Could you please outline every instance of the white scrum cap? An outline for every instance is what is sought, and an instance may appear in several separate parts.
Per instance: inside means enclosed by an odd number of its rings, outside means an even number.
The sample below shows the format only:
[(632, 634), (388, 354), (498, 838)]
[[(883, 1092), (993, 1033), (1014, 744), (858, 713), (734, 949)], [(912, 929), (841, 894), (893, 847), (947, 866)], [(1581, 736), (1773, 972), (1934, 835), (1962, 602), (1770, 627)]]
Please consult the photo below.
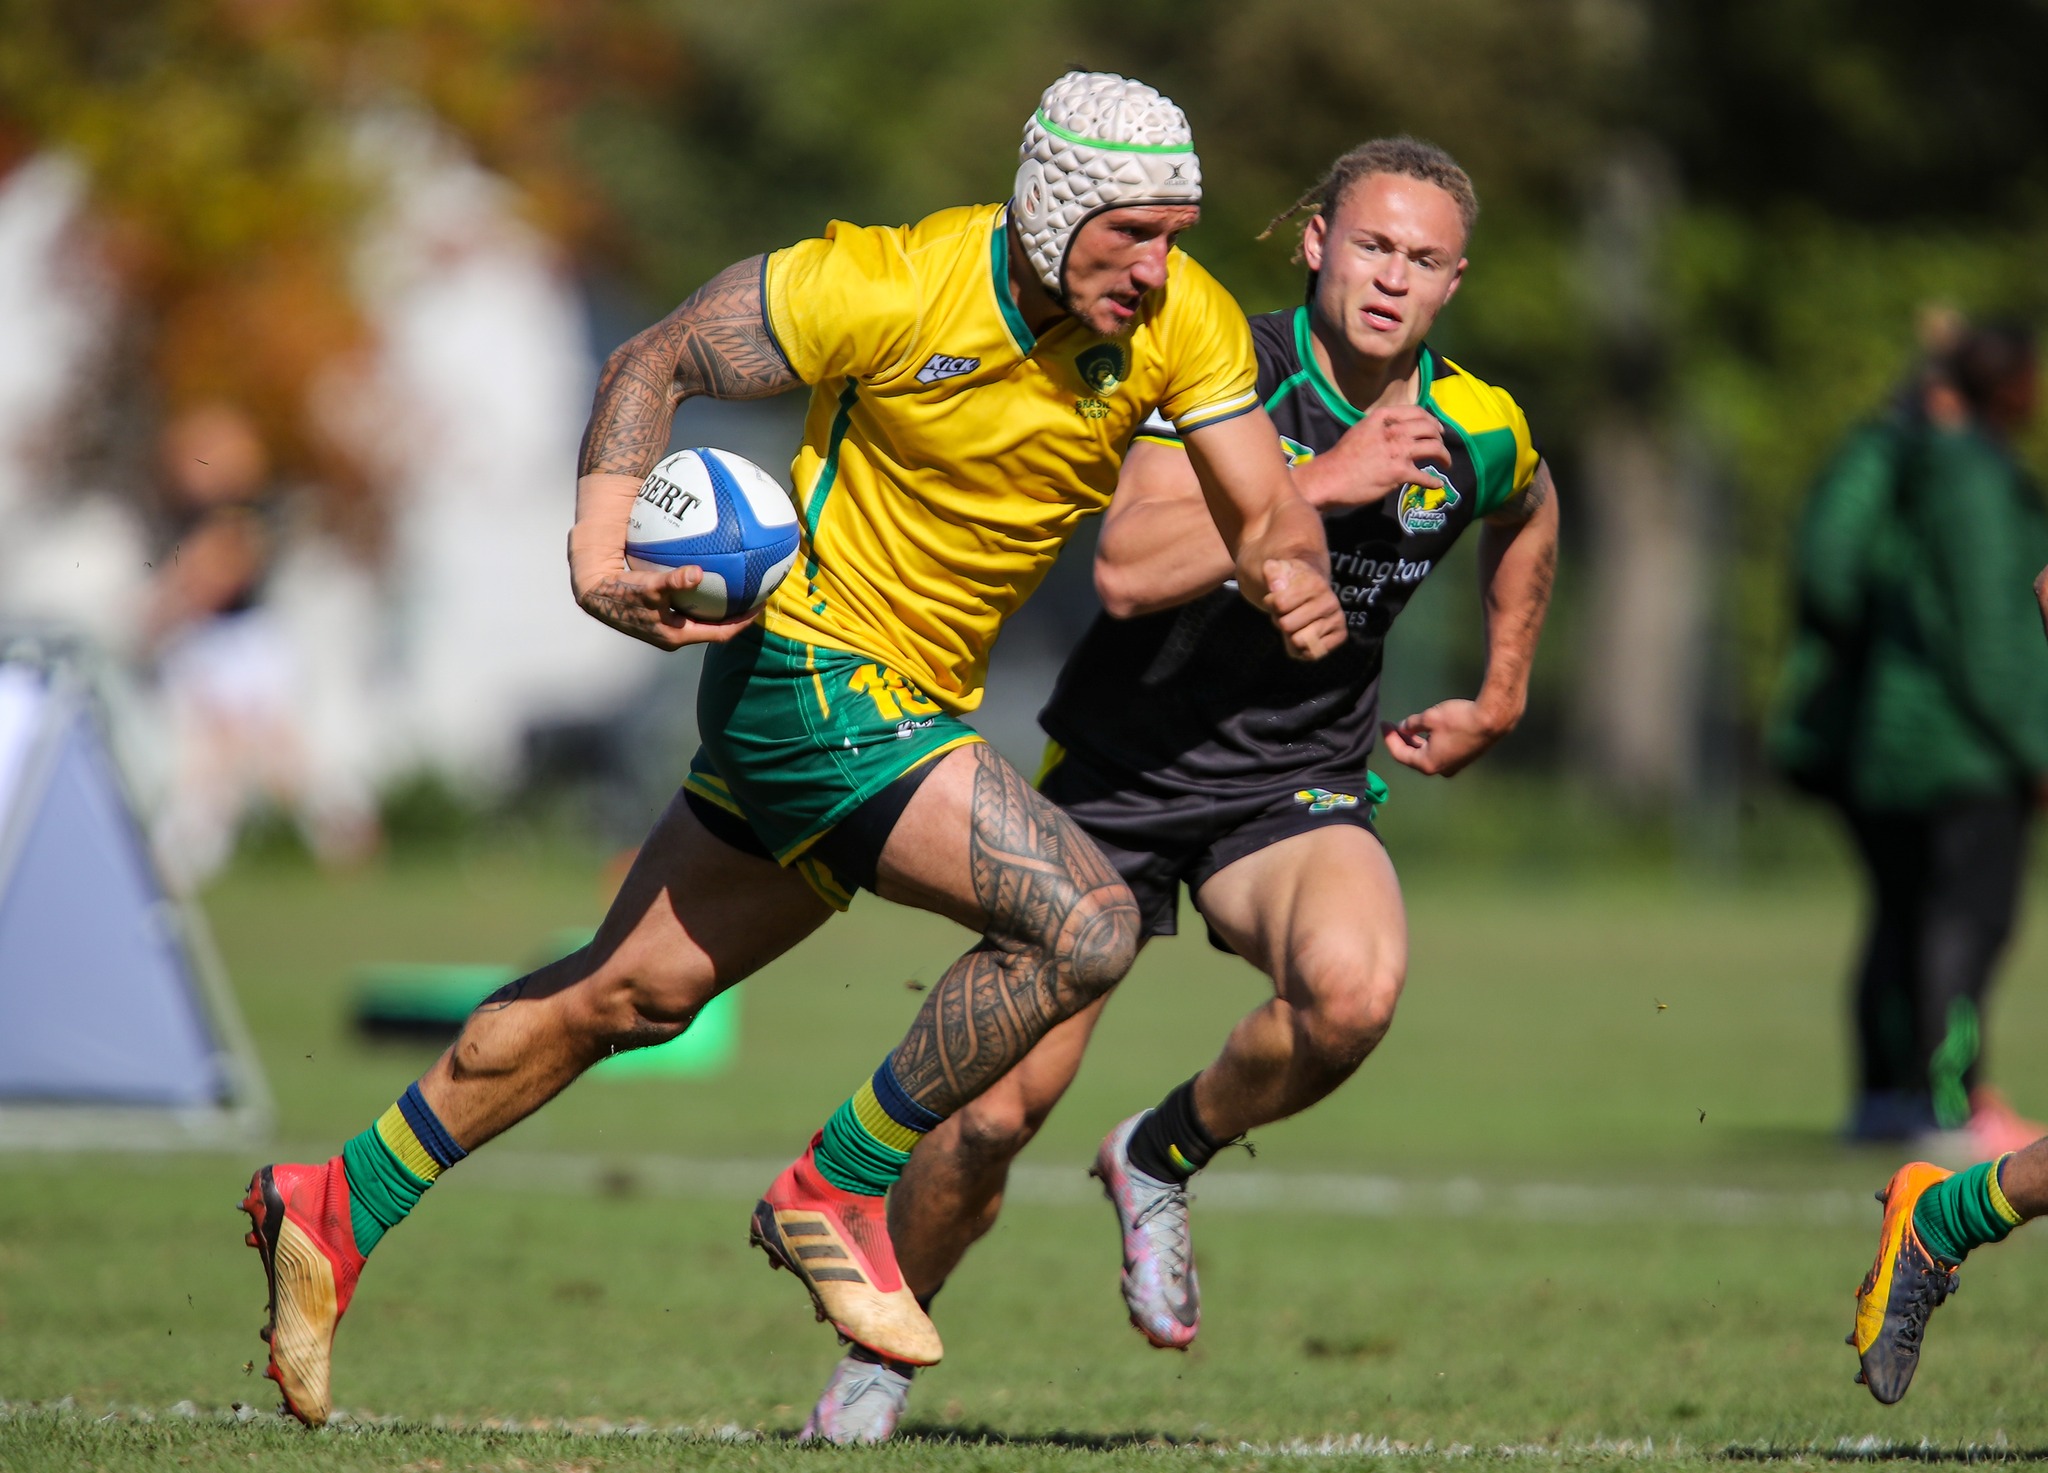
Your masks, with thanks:
[(1201, 200), (1200, 171), (1187, 118), (1177, 106), (1150, 86), (1112, 73), (1070, 71), (1045, 90), (1039, 108), (1025, 128), (1011, 207), (1027, 256), (1042, 282), (1056, 297), (1063, 296), (1065, 260), (1075, 232), (1088, 217), (1109, 209), (1136, 205), (1191, 204)]

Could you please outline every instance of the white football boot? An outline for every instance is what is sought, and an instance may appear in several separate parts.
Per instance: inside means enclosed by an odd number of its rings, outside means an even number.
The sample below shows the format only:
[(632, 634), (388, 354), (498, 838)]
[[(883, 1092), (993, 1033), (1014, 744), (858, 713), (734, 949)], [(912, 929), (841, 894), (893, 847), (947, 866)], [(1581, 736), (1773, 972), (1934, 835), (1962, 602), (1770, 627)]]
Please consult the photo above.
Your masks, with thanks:
[(826, 1441), (839, 1445), (874, 1444), (890, 1439), (907, 1402), (912, 1379), (884, 1365), (850, 1356), (842, 1357), (801, 1431), (799, 1442)]
[(1123, 1263), (1121, 1286), (1132, 1324), (1157, 1348), (1186, 1350), (1199, 1330), (1199, 1296), (1188, 1217), (1188, 1198), (1185, 1184), (1155, 1179), (1135, 1167), (1129, 1159), (1129, 1139), (1148, 1111), (1121, 1122), (1103, 1141), (1090, 1174), (1098, 1178), (1120, 1221)]

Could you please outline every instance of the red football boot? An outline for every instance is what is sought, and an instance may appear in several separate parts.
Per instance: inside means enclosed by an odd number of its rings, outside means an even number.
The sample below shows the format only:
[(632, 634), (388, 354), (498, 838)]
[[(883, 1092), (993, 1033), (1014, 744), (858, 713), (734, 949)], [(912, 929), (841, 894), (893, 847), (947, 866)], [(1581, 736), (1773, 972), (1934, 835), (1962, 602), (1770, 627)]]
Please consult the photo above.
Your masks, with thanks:
[(270, 1348), (266, 1375), (280, 1386), (287, 1411), (311, 1428), (323, 1425), (331, 1414), (330, 1368), (333, 1336), (351, 1298), (365, 1260), (354, 1244), (347, 1179), (341, 1156), (321, 1165), (275, 1164), (257, 1171), (240, 1206), (254, 1225), (244, 1241), (260, 1251), (269, 1287), (268, 1322), (261, 1333)]
[(903, 1281), (886, 1227), (886, 1199), (842, 1191), (823, 1179), (813, 1160), (821, 1133), (806, 1152), (779, 1175), (754, 1210), (749, 1240), (767, 1254), (773, 1266), (794, 1272), (809, 1290), (819, 1321), (830, 1321), (842, 1336), (886, 1358), (916, 1366), (937, 1365), (943, 1352), (939, 1333)]
[(2048, 1134), (2048, 1125), (2022, 1117), (1999, 1090), (1990, 1086), (1980, 1086), (1970, 1092), (1971, 1113), (1965, 1128), (1976, 1160), (1993, 1160), (2005, 1154), (2022, 1150)]

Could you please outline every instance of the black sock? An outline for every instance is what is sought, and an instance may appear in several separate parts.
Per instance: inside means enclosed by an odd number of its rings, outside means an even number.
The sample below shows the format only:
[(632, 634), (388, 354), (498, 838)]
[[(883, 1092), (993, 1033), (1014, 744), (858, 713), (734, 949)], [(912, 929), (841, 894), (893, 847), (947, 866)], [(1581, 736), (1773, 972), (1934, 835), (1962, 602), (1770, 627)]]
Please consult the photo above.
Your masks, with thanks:
[[(848, 1353), (849, 1358), (865, 1363), (880, 1365), (907, 1379), (914, 1377), (917, 1368), (911, 1364), (890, 1359), (864, 1346), (851, 1343)], [(930, 1294), (917, 1296), (918, 1305), (927, 1312), (938, 1291), (934, 1289)]]
[(1184, 1182), (1206, 1165), (1226, 1143), (1214, 1139), (1199, 1119), (1194, 1100), (1193, 1078), (1173, 1090), (1133, 1131), (1128, 1148), (1129, 1161), (1139, 1170), (1159, 1181)]

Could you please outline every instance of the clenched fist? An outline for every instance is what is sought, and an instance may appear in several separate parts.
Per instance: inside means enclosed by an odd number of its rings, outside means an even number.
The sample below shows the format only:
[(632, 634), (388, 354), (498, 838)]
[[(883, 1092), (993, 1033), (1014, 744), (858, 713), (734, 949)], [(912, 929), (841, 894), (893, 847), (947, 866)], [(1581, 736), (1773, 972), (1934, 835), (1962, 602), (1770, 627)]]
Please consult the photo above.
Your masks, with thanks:
[(1295, 485), (1304, 498), (1320, 508), (1348, 508), (1371, 504), (1409, 484), (1440, 485), (1435, 469), (1451, 464), (1440, 420), (1417, 405), (1375, 410), (1345, 432), (1336, 446), (1295, 469)]
[(1318, 660), (1342, 644), (1348, 635), (1345, 613), (1326, 576), (1301, 561), (1274, 559), (1263, 564), (1268, 593), (1262, 603), (1283, 637), (1290, 657), (1301, 660)]

